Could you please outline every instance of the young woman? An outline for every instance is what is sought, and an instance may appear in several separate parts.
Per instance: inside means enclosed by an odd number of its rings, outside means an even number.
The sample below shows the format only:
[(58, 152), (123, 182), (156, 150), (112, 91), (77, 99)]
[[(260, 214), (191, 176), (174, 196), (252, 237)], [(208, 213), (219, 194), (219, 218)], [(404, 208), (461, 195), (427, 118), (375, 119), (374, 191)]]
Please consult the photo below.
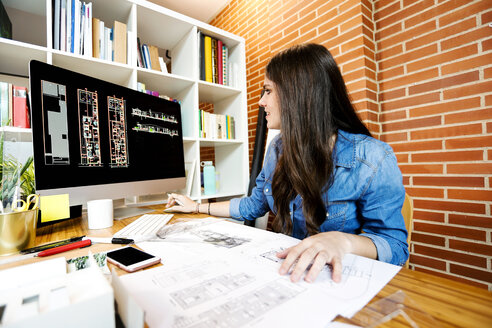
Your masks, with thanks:
[[(284, 259), (279, 272), (283, 274), (291, 273), (291, 281), (298, 281), (309, 267), (305, 280), (312, 283), (326, 264), (332, 264), (332, 279), (337, 282), (341, 280), (342, 260), (345, 254), (351, 253), (402, 266), (408, 257), (407, 233), (401, 211), (405, 196), (402, 177), (392, 150), (388, 145), (371, 137), (370, 133), (358, 117), (351, 103), (339, 68), (328, 50), (321, 45), (306, 44), (292, 47), (274, 56), (266, 67), (266, 75), (263, 88), (265, 92), (258, 104), (265, 109), (268, 128), (280, 129), (281, 133), (273, 140), (267, 151), (263, 168), (256, 180), (256, 186), (251, 196), (220, 203), (198, 204), (183, 195), (171, 194), (168, 207), (181, 212), (199, 212), (245, 220), (256, 219), (271, 210), (274, 214), (273, 229), (303, 240), (298, 244), (276, 255)], [(173, 206), (177, 200), (184, 205)]]

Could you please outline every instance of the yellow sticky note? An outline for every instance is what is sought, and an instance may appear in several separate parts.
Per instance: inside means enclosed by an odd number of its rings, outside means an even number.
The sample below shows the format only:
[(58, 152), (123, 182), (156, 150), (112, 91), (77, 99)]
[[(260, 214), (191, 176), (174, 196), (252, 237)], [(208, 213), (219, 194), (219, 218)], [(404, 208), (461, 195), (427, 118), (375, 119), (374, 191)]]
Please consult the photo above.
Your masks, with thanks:
[(61, 219), (70, 218), (69, 194), (59, 194), (61, 195), (40, 196), (41, 222), (47, 222)]

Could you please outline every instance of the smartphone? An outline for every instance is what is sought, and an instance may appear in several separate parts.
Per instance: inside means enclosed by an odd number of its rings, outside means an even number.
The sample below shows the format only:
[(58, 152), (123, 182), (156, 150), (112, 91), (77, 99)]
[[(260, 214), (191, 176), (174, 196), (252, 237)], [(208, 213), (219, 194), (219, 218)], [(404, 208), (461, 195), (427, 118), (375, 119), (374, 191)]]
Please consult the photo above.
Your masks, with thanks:
[(115, 265), (128, 272), (133, 272), (152, 265), (159, 263), (161, 259), (160, 258), (140, 250), (131, 246), (127, 246), (111, 251), (107, 252), (107, 260)]

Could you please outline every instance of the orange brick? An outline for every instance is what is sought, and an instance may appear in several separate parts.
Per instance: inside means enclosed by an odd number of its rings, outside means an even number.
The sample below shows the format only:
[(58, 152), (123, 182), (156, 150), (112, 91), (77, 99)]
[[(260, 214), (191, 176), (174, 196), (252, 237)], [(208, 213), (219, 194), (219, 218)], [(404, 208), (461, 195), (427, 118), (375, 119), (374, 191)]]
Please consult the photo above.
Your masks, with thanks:
[[(430, 186), (463, 187), (478, 187), (476, 188), (484, 187), (484, 179), (481, 177), (450, 177), (446, 176), (440, 177), (419, 177), (415, 176), (413, 179), (413, 184), (423, 186), (427, 185)], [(450, 193), (454, 190), (448, 190), (448, 193)], [(452, 196), (448, 198), (453, 198)]]
[(473, 137), (468, 138), (464, 138), (450, 139), (445, 141), (445, 145), (446, 149), (457, 149), (461, 148), (466, 149), (475, 148), (492, 147), (492, 135), (485, 136)]
[(492, 220), (490, 220), (490, 216), (482, 216), (466, 215), (462, 215), (451, 213), (449, 215), (449, 224), (477, 227), (483, 228), (492, 229)]
[(407, 118), (407, 111), (405, 110), (395, 110), (397, 111), (385, 112), (380, 115), (381, 119), (381, 122), (391, 122), (389, 121), (399, 120)]
[(470, 69), (476, 68), (480, 68), (486, 65), (490, 64), (491, 60), (490, 58), (490, 54), (486, 55), (478, 56), (472, 58), (459, 61), (456, 61), (452, 63), (447, 65), (443, 65), (441, 69), (443, 75), (446, 75), (458, 72), (461, 72)]
[[(486, 245), (482, 243), (476, 243), (464, 241), (460, 240), (450, 239), (449, 244), (451, 249), (454, 249), (473, 253), (486, 255), (488, 256), (492, 256), (492, 245)], [(413, 235), (412, 238), (413, 240)]]
[(419, 197), (434, 198), (443, 198), (444, 196), (444, 189), (430, 188), (421, 188), (409, 187), (405, 187), (406, 192), (410, 195), (418, 195)]
[(488, 174), (486, 175), (492, 174), (492, 163), (468, 163), (464, 164), (447, 164), (447, 172), (450, 174), (472, 174), (479, 175)]
[(455, 0), (453, 1), (447, 1), (435, 7), (429, 8), (426, 10), (421, 10), (418, 15), (416, 15), (405, 20), (405, 25), (407, 28), (416, 25), (434, 18), (444, 13), (450, 12), (455, 9), (459, 7), (469, 3), (469, 0)]
[(449, 124), (460, 123), (475, 121), (483, 121), (488, 120), (492, 118), (492, 107), (485, 109), (480, 110), (476, 110), (465, 112), (445, 115), (445, 124)]
[(426, 65), (418, 65), (422, 68), (427, 68), (435, 65), (432, 64), (426, 61), (430, 58), (427, 56), (437, 53), (438, 49), (436, 44), (431, 44), (431, 45), (412, 51), (408, 51), (404, 52), (400, 55), (392, 58), (387, 59), (381, 62), (380, 69), (384, 70), (391, 67), (406, 64), (409, 70), (407, 71), (412, 72), (417, 69), (412, 69), (412, 65), (416, 65), (416, 63), (422, 62), (420, 61), (415, 62), (415, 59), (426, 57), (428, 57), (421, 61), (424, 61)]
[[(398, 44), (393, 47), (387, 49), (381, 50), (377, 52), (377, 57), (376, 57), (378, 61), (382, 61), (390, 57), (392, 57), (402, 53), (403, 52), (403, 48), (401, 44)], [(376, 40), (380, 39), (376, 37)]]
[[(437, 53), (436, 55), (427, 57), (410, 63), (407, 66), (408, 72), (412, 72), (434, 66), (439, 66), (445, 63), (452, 62), (454, 63), (450, 65), (453, 65), (457, 58), (461, 58), (470, 56), (478, 54), (478, 47), (475, 43), (471, 45), (468, 45), (461, 48), (446, 52)], [(452, 73), (453, 72), (444, 73), (443, 71), (443, 75)], [(465, 69), (462, 69), (455, 72), (463, 71)], [(433, 45), (437, 47), (434, 43)]]
[[(417, 35), (427, 34), (432, 31), (435, 31), (437, 27), (437, 23), (433, 20), (425, 23), (421, 25), (409, 29), (405, 29), (400, 33), (398, 33), (386, 39), (382, 40), (378, 42), (378, 48), (383, 49), (408, 40), (414, 40)], [(405, 45), (407, 51), (417, 47), (410, 47), (409, 49), (408, 45)], [(432, 42), (427, 42), (424, 44), (429, 44)]]
[(469, 98), (437, 103), (438, 104), (431, 104), (420, 107), (413, 108), (409, 110), (410, 114), (410, 117), (414, 117), (425, 116), (436, 114), (447, 113), (452, 111), (456, 111), (473, 108), (480, 107), (481, 102), (480, 97), (472, 97), (474, 98)]
[(445, 219), (444, 217), (444, 213), (438, 212), (434, 212), (424, 211), (420, 209), (415, 209), (414, 212), (414, 220), (420, 220), (444, 223)]
[(438, 77), (439, 73), (437, 68), (430, 68), (430, 69), (423, 71), (411, 74), (407, 74), (402, 77), (394, 79), (390, 81), (380, 83), (383, 89), (391, 89), (405, 85), (407, 85), (418, 82)]
[(414, 96), (412, 97), (406, 97), (402, 99), (386, 102), (381, 104), (382, 111), (392, 110), (396, 109), (405, 108), (436, 102), (440, 100), (440, 92), (434, 92), (427, 94)]
[(391, 144), (395, 152), (410, 152), (414, 151), (431, 150), (442, 150), (442, 142), (439, 140), (432, 140), (430, 141), (412, 142), (408, 142), (395, 144), (395, 143)]
[(465, 88), (461, 87), (451, 88), (443, 91), (443, 99), (452, 99), (464, 97), (474, 95), (490, 92), (492, 89), (492, 81), (486, 81), (488, 82), (483, 82), (470, 85)]
[(445, 171), (443, 171), (444, 165), (442, 164), (417, 164), (419, 165), (413, 164), (403, 164), (399, 165), (400, 169), (403, 174), (441, 174)]
[(458, 237), (462, 238), (467, 239), (479, 240), (484, 241), (486, 236), (485, 231), (480, 230), (476, 229), (472, 229), (461, 227), (457, 227), (441, 224), (428, 223), (418, 222), (414, 222), (414, 229), (417, 231), (449, 236)]
[(484, 281), (490, 283), (492, 283), (492, 271), (488, 270), (481, 270), (468, 267), (456, 264), (451, 263), (450, 266), (450, 272), (453, 273), (479, 280)]
[[(411, 254), (410, 258), (410, 262), (415, 265), (419, 265), (432, 268), (434, 269), (446, 271), (446, 262), (444, 261), (415, 254)], [(412, 236), (412, 242), (414, 242), (413, 237), (413, 233)]]
[(461, 252), (452, 251), (440, 248), (421, 245), (415, 245), (414, 248), (415, 252), (421, 254), (446, 260), (454, 261), (467, 264), (472, 265), (479, 267), (486, 268), (487, 266), (487, 261), (485, 257), (461, 253)]
[(413, 232), (411, 238), (413, 243), (414, 242), (426, 244), (438, 246), (445, 246), (445, 239), (442, 237), (426, 234), (418, 232)]
[(452, 86), (461, 85), (473, 82), (479, 79), (479, 71), (473, 71), (471, 72), (465, 73), (452, 76), (428, 82), (426, 82), (409, 87), (409, 95), (411, 95), (426, 92), (433, 91), (437, 89), (443, 89), (448, 88)]
[[(404, 66), (400, 66), (384, 71), (382, 71), (378, 72), (378, 79), (380, 82), (384, 82), (385, 80), (392, 79), (392, 78), (404, 75)], [(382, 93), (384, 91), (386, 90), (383, 88), (381, 88)]]
[(482, 133), (482, 128), (481, 124), (467, 124), (469, 125), (464, 125), (448, 127), (429, 129), (414, 131), (410, 131), (411, 140), (417, 140), (435, 138), (439, 138), (457, 136), (473, 135)]
[[(478, 201), (483, 201), (492, 202), (492, 190), (474, 190), (458, 189), (460, 190), (453, 189), (449, 189), (448, 192), (448, 198), (451, 199), (469, 200)], [(475, 178), (477, 179), (481, 179), (483, 184), (483, 178)], [(470, 179), (472, 178), (467, 178)]]
[(435, 116), (433, 117), (422, 118), (414, 119), (409, 119), (402, 121), (391, 123), (382, 123), (382, 131), (389, 131), (408, 130), (418, 128), (426, 127), (437, 126), (441, 124), (441, 116)]
[(388, 142), (393, 142), (404, 141), (408, 140), (408, 137), (406, 132), (398, 132), (396, 133), (383, 133), (381, 137), (381, 140), (390, 143)]
[[(407, 51), (425, 45), (442, 40), (443, 39), (448, 38), (453, 35), (459, 34), (463, 32), (476, 27), (476, 18), (472, 17), (459, 22), (444, 28), (439, 29), (421, 36), (422, 37), (417, 37), (405, 43)], [(415, 35), (421, 35), (420, 33)]]
[(417, 153), (411, 155), (412, 162), (445, 162), (462, 161), (483, 160), (483, 151), (452, 151), (448, 152), (443, 152), (421, 153)]

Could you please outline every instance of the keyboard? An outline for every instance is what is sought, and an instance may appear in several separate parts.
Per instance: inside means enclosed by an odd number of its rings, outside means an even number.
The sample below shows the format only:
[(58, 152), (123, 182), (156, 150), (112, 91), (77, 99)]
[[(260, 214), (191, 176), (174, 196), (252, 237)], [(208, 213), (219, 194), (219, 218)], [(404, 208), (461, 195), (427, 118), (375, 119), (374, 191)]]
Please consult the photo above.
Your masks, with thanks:
[(156, 238), (156, 234), (159, 230), (161, 228), (168, 223), (173, 216), (172, 214), (144, 214), (139, 218), (126, 226), (114, 234), (113, 237), (118, 238), (123, 238), (132, 239), (136, 242)]

